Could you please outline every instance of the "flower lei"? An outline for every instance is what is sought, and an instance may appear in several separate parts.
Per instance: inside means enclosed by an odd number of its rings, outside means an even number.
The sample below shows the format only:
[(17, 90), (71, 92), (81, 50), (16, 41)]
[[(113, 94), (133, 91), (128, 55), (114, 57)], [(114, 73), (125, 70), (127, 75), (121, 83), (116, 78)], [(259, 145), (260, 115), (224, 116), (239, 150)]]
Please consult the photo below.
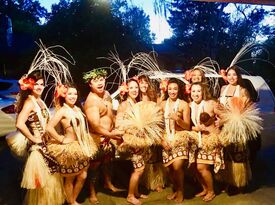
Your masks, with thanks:
[(57, 98), (61, 96), (62, 97), (66, 97), (67, 92), (68, 90), (67, 86), (63, 85), (62, 83), (58, 83), (57, 87), (56, 85), (55, 93), (55, 97)]
[(26, 90), (28, 89), (33, 90), (34, 84), (35, 84), (35, 80), (29, 77), (30, 78), (26, 77), (22, 77), (18, 82), (20, 86), (21, 91), (22, 90)]
[(165, 79), (160, 82), (160, 86), (159, 86), (162, 91), (166, 92), (167, 90), (168, 82), (169, 81)]
[(87, 83), (92, 79), (95, 79), (101, 77), (106, 77), (107, 75), (107, 71), (103, 68), (96, 68), (98, 69), (94, 69), (83, 74), (83, 78), (86, 84)]

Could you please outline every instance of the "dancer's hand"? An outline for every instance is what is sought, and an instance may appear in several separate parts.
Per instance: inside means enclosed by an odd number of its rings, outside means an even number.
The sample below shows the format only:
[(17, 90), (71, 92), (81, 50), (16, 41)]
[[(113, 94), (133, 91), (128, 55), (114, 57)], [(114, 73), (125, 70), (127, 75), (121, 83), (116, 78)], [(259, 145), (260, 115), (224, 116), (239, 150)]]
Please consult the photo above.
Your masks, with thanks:
[(178, 121), (179, 120), (179, 116), (178, 113), (171, 113), (168, 115), (169, 119), (171, 119), (175, 121)]

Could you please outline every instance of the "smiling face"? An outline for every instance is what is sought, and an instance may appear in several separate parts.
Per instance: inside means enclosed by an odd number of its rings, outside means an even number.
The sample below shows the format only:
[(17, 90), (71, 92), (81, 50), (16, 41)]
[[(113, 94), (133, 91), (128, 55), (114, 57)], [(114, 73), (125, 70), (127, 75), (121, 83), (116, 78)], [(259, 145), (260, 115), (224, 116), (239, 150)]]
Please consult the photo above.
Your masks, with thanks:
[(33, 88), (32, 92), (32, 96), (33, 95), (37, 97), (40, 97), (41, 96), (45, 86), (44, 85), (44, 80), (42, 79), (40, 79), (36, 81)]
[(229, 71), (228, 69), (227, 76), (227, 80), (230, 85), (237, 85), (238, 81), (238, 76), (235, 70), (234, 69), (230, 69)]
[(197, 69), (196, 69), (192, 71), (192, 75), (191, 80), (192, 83), (201, 82), (202, 82), (203, 76), (203, 75), (202, 71), (201, 71)]
[(167, 88), (168, 95), (171, 100), (176, 100), (178, 96), (179, 88), (178, 84), (176, 83), (169, 83), (168, 86), (168, 90)]
[(65, 103), (69, 105), (69, 106), (73, 106), (76, 102), (78, 97), (78, 94), (76, 88), (69, 87), (66, 94), (65, 99)]
[(104, 93), (105, 83), (105, 77), (97, 77), (99, 78), (91, 79), (91, 80), (89, 84), (89, 85), (91, 88), (92, 92), (96, 93), (97, 94), (102, 94)]
[(197, 84), (193, 84), (195, 85), (192, 85), (191, 90), (191, 97), (194, 102), (199, 103), (203, 100), (202, 99), (203, 94), (201, 85)]
[(128, 84), (128, 97), (129, 97), (134, 100), (138, 97), (139, 93), (139, 86), (137, 82), (135, 81), (130, 81)]
[(141, 90), (142, 93), (146, 93), (149, 86), (148, 82), (143, 78), (139, 81), (140, 92)]

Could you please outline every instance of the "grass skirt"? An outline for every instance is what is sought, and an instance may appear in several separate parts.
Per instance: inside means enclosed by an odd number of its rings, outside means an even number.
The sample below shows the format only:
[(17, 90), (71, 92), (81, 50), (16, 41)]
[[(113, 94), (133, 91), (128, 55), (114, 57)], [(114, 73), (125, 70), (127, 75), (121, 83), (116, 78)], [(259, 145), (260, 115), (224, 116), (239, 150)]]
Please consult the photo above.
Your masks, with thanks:
[(223, 150), (219, 137), (217, 134), (211, 133), (207, 135), (203, 134), (202, 137), (201, 145), (199, 148), (199, 140), (198, 133), (194, 131), (190, 132), (190, 143), (189, 160), (189, 164), (194, 163), (198, 163), (214, 165), (214, 172), (217, 173), (220, 169), (224, 169), (225, 167), (224, 163)]
[(10, 133), (6, 136), (6, 139), (7, 143), (10, 148), (12, 154), (17, 157), (20, 158), (24, 158), (27, 156), (28, 152), (28, 144), (29, 140), (19, 131), (15, 131)]
[(43, 188), (31, 189), (28, 190), (24, 201), (24, 205), (62, 205), (65, 201), (65, 196), (63, 188), (63, 178), (57, 172), (49, 177), (48, 176), (48, 180)]
[(62, 174), (76, 174), (80, 172), (82, 170), (89, 165), (90, 157), (86, 156), (82, 151), (81, 147), (77, 141), (76, 141), (66, 144), (49, 144), (48, 147), (49, 154), (55, 158), (59, 165), (61, 175)]
[(23, 188), (30, 189), (35, 189), (39, 188), (44, 187), (50, 176), (50, 171), (46, 162), (42, 154), (41, 147), (42, 146), (37, 145), (33, 145), (30, 149), (30, 153), (27, 159), (25, 166), (21, 183), (21, 187)]

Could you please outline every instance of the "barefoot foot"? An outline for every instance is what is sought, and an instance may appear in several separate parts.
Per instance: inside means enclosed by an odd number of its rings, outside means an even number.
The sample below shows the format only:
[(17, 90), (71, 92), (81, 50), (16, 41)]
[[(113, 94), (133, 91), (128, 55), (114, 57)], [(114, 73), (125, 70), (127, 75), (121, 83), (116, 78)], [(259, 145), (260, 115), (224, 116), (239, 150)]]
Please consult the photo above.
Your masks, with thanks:
[(175, 196), (174, 200), (176, 203), (180, 203), (183, 202), (184, 198), (183, 193), (181, 192), (177, 192), (176, 197)]
[(167, 197), (168, 200), (174, 200), (176, 198), (177, 192), (173, 192), (175, 193), (168, 194)]
[(206, 195), (207, 193), (206, 189), (205, 191), (204, 189), (203, 191), (195, 195), (195, 197), (202, 197)]
[(133, 205), (141, 205), (142, 204), (141, 201), (140, 201), (136, 198), (133, 196), (131, 197), (127, 197), (127, 202)]
[(216, 196), (214, 192), (209, 192), (204, 196), (203, 201), (208, 202), (214, 199), (215, 197)]
[(97, 198), (95, 197), (90, 197), (89, 200), (91, 204), (99, 204), (99, 202)]

